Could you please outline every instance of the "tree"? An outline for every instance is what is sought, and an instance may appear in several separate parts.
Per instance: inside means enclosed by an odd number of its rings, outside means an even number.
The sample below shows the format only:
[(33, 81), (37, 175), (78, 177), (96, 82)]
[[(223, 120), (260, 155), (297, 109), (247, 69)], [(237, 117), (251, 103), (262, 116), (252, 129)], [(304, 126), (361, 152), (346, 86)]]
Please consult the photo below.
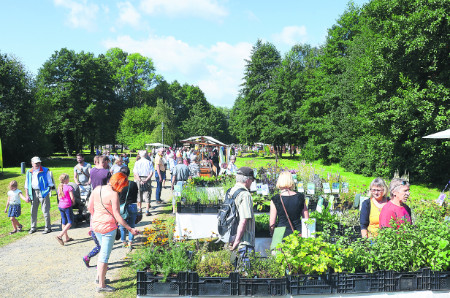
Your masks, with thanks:
[(132, 107), (139, 106), (145, 103), (151, 106), (155, 106), (157, 102), (145, 102), (148, 97), (147, 92), (163, 78), (155, 74), (155, 69), (152, 60), (137, 53), (128, 54), (119, 48), (112, 48), (107, 51), (106, 58), (109, 61), (115, 72), (114, 78), (118, 81), (118, 87), (115, 92), (124, 103), (126, 107)]
[(80, 150), (85, 143), (90, 143), (92, 150), (94, 142), (105, 141), (108, 136), (113, 144), (118, 121), (112, 119), (119, 119), (120, 111), (116, 108), (118, 105), (113, 91), (114, 85), (111, 69), (102, 56), (97, 59), (90, 53), (78, 53), (64, 48), (54, 53), (39, 71), (37, 78), (37, 95), (39, 108), (45, 119), (44, 123), (47, 133), (52, 135), (57, 150), (63, 150), (68, 154)]
[(164, 144), (172, 144), (176, 143), (178, 135), (177, 127), (175, 125), (174, 112), (172, 108), (165, 102), (161, 99), (157, 99), (157, 105), (151, 118), (151, 120), (156, 124), (150, 136), (150, 142), (162, 142), (162, 131), (163, 133), (162, 125), (164, 125)]
[(51, 153), (51, 145), (43, 132), (40, 120), (40, 115), (35, 108), (34, 86), (32, 78), (26, 71), (21, 63), (5, 54), (0, 54), (0, 138), (2, 142), (2, 146), (4, 165), (7, 166), (17, 165), (19, 161), (29, 160), (33, 155), (45, 156)]
[(130, 149), (138, 150), (144, 148), (146, 143), (150, 142), (150, 136), (153, 130), (156, 126), (156, 122), (151, 119), (155, 111), (155, 108), (144, 105), (143, 106), (126, 109), (120, 122), (118, 131), (117, 135), (117, 139), (120, 143), (128, 145)]
[(275, 71), (281, 64), (281, 57), (275, 46), (269, 43), (264, 43), (259, 39), (252, 49), (250, 60), (247, 60), (243, 84), (238, 98), (235, 103), (233, 110), (230, 116), (232, 133), (237, 136), (240, 142), (246, 143), (259, 141), (262, 131), (268, 124), (268, 120), (267, 109), (270, 104), (270, 98), (273, 94), (265, 93), (270, 91), (273, 86)]

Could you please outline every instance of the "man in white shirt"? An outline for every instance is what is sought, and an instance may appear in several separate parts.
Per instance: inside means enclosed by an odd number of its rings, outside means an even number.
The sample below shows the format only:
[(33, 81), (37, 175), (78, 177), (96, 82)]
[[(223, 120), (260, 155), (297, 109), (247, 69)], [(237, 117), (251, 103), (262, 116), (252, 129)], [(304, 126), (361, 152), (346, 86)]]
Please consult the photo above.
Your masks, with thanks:
[(141, 158), (135, 163), (133, 170), (134, 179), (138, 186), (138, 194), (137, 203), (139, 212), (142, 212), (142, 208), (141, 204), (144, 200), (147, 204), (147, 210), (146, 215), (149, 216), (151, 215), (150, 211), (151, 187), (151, 178), (153, 174), (154, 170), (153, 164), (145, 157), (147, 153), (146, 150), (140, 150), (139, 154)]
[(80, 193), (85, 197), (89, 197), (90, 191), (91, 190), (90, 186), (91, 182), (90, 175), (91, 165), (88, 163), (84, 161), (84, 156), (81, 152), (76, 155), (77, 160), (77, 164), (74, 168), (74, 179), (75, 183), (79, 186), (80, 190)]
[(32, 168), (26, 173), (25, 186), (26, 197), (27, 201), (31, 200), (31, 227), (29, 231), (30, 234), (36, 232), (37, 218), (37, 214), (40, 202), (42, 205), (42, 209), (45, 220), (45, 228), (42, 234), (52, 233), (50, 215), (50, 197), (51, 189), (54, 185), (51, 172), (46, 168), (41, 166), (41, 159), (36, 156), (31, 159)]

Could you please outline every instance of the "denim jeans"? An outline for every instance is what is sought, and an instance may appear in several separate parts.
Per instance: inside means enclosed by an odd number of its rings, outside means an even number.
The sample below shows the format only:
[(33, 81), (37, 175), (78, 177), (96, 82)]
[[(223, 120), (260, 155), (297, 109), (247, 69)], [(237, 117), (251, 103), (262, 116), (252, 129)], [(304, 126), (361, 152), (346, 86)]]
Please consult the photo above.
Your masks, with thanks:
[[(127, 206), (128, 214), (126, 221), (129, 226), (133, 228), (135, 227), (135, 223), (137, 215), (137, 204), (131, 204)], [(128, 242), (132, 242), (134, 238), (134, 235), (130, 232), (127, 231), (126, 228), (121, 225), (119, 225), (119, 226), (121, 233), (121, 241), (124, 242), (126, 241), (126, 232), (128, 232)]]
[(162, 178), (160, 182), (159, 176), (157, 171), (155, 171), (155, 179), (157, 184), (156, 193), (156, 201), (160, 202), (161, 200), (162, 182), (166, 178), (165, 171), (161, 172), (161, 176)]
[(98, 261), (104, 263), (108, 263), (108, 262), (114, 243), (117, 230), (118, 229), (114, 229), (113, 231), (103, 234), (95, 232), (95, 234), (101, 246), (100, 251), (98, 258)]

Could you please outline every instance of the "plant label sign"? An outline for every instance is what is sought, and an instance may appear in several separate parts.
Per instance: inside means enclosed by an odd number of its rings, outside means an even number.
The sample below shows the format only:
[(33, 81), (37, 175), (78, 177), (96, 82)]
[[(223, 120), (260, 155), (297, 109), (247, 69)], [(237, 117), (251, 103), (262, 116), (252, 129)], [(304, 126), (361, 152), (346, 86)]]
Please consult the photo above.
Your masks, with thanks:
[(262, 194), (262, 183), (257, 183), (256, 186), (256, 190), (257, 194)]
[(255, 179), (257, 176), (257, 169), (254, 168), (253, 171)]
[(256, 192), (257, 190), (256, 182), (254, 179), (250, 187), (250, 192)]
[(298, 182), (297, 187), (297, 191), (301, 193), (304, 193), (304, 187), (303, 182)]
[(315, 184), (313, 183), (308, 183), (307, 186), (307, 194), (314, 195), (315, 193)]
[(262, 195), (269, 195), (269, 189), (268, 184), (262, 184), (261, 189), (261, 191)]
[(345, 182), (343, 182), (342, 185), (342, 193), (348, 193), (349, 191), (349, 183)]
[(437, 204), (441, 206), (442, 206), (445, 199), (446, 199), (446, 195), (445, 193), (441, 193), (436, 201)]
[(339, 188), (340, 184), (338, 183), (332, 183), (332, 193), (339, 193)]
[(305, 238), (315, 238), (316, 226), (316, 220), (315, 218), (311, 218), (307, 219), (302, 218), (302, 237)]
[(328, 194), (331, 193), (330, 184), (328, 183), (323, 183), (323, 192)]

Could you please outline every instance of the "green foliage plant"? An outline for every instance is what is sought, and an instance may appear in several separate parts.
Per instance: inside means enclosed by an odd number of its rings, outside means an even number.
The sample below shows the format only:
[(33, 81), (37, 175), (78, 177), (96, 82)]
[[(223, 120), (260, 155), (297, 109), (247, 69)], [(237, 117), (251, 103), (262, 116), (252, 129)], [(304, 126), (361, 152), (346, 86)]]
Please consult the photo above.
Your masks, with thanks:
[(255, 217), (255, 230), (258, 231), (267, 231), (269, 228), (269, 214), (265, 213), (261, 213), (263, 214), (256, 214)]
[(258, 252), (256, 252), (250, 256), (250, 264), (252, 265), (244, 269), (244, 275), (251, 278), (280, 278), (284, 277), (285, 273), (282, 266), (278, 263), (276, 257), (268, 252), (267, 257), (261, 257), (261, 254)]
[(199, 276), (206, 277), (228, 277), (230, 273), (234, 271), (234, 265), (231, 261), (231, 251), (226, 249), (221, 249), (223, 250), (208, 252), (202, 249), (197, 255), (197, 262), (195, 270), (198, 272)]
[(342, 272), (340, 259), (337, 257), (338, 253), (338, 247), (334, 244), (328, 243), (320, 236), (313, 238), (305, 238), (299, 237), (298, 231), (294, 231), (294, 233), (284, 238), (284, 241), (277, 246), (278, 252), (275, 259), (280, 263), (282, 268), (290, 275), (301, 274), (322, 274), (328, 272)]

